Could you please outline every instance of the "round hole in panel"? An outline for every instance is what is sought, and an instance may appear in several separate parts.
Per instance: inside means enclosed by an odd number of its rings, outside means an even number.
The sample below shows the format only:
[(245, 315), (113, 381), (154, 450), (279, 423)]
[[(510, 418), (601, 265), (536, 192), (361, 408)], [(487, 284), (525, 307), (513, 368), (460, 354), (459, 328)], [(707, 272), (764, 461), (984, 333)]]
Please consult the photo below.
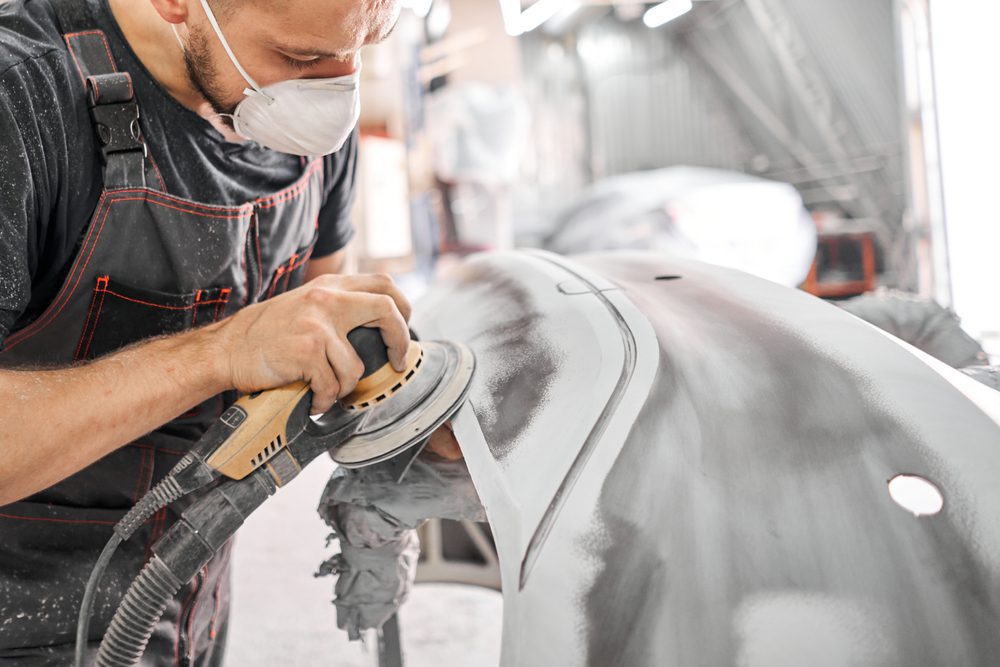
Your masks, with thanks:
[(888, 488), (890, 496), (899, 506), (916, 516), (931, 516), (940, 512), (943, 507), (944, 500), (942, 494), (936, 485), (924, 478), (913, 474), (900, 474), (888, 480)]

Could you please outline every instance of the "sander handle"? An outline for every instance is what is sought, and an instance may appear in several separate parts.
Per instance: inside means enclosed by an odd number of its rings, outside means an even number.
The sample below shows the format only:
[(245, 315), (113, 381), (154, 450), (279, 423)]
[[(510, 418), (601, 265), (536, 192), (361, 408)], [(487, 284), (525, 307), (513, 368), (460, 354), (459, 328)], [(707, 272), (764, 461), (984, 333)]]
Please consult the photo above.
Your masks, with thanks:
[(367, 378), (389, 363), (388, 351), (379, 329), (361, 326), (351, 330), (347, 335), (347, 339), (364, 364), (364, 371), (361, 378)]
[[(288, 385), (244, 395), (222, 415), (196, 447), (207, 464), (230, 479), (242, 479), (259, 468), (266, 465), (300, 435), (308, 424), (312, 393), (307, 382), (297, 381)], [(388, 350), (379, 329), (361, 326), (351, 330), (346, 337), (364, 364), (363, 381), (389, 365)], [(340, 405), (335, 405), (332, 411), (337, 411)]]

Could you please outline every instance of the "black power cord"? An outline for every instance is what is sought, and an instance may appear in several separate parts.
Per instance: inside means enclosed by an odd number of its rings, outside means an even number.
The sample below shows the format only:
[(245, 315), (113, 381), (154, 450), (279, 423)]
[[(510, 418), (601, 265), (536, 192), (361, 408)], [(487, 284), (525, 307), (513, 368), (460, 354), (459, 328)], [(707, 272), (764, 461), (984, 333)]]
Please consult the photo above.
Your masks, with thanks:
[[(97, 560), (88, 580), (81, 603), (77, 622), (74, 667), (84, 667), (86, 647), (89, 639), (89, 627), (97, 589), (118, 547), (132, 536), (151, 516), (177, 499), (212, 482), (220, 475), (204, 463), (201, 451), (192, 450), (182, 458), (166, 476), (139, 500), (113, 528), (113, 533)], [(216, 429), (217, 423), (206, 434), (212, 433), (214, 439), (224, 436), (223, 429)]]
[(306, 428), (307, 436), (291, 440), (286, 451), (296, 464), (277, 476), (271, 466), (262, 467), (240, 480), (225, 479), (182, 512), (180, 519), (152, 546), (153, 556), (131, 585), (118, 608), (98, 651), (96, 667), (130, 667), (140, 659), (155, 625), (169, 600), (182, 586), (189, 582), (242, 525), (245, 519), (276, 491), (297, 476), (298, 472), (315, 458), (354, 433), (360, 420), (360, 415), (335, 408), (325, 415), (324, 424), (312, 424)]

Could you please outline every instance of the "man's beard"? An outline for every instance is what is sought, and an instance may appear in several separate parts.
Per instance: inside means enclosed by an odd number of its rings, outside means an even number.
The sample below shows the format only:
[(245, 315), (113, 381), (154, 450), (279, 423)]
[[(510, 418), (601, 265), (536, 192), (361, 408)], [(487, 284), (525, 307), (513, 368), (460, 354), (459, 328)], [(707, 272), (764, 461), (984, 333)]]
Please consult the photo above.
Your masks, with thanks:
[(231, 117), (238, 103), (229, 104), (223, 101), (223, 95), (218, 84), (218, 73), (210, 54), (205, 36), (201, 31), (192, 30), (189, 34), (188, 42), (184, 51), (184, 59), (188, 77), (192, 85), (209, 104), (216, 113), (220, 115), (223, 122), (230, 127), (233, 126)]

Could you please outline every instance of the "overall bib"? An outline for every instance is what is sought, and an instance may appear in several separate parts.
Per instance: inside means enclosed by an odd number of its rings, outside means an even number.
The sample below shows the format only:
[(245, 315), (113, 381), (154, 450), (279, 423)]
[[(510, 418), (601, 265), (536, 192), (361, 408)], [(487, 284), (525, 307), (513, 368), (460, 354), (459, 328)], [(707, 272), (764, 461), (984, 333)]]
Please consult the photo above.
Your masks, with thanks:
[[(221, 319), (243, 307), (299, 285), (314, 242), (323, 195), (323, 160), (303, 161), (301, 178), (285, 189), (238, 206), (224, 206), (178, 198), (146, 185), (160, 182), (153, 157), (157, 146), (146, 146), (130, 74), (118, 71), (103, 33), (94, 29), (79, 0), (54, 0), (62, 32), (86, 94), (105, 161), (104, 188), (65, 282), (42, 316), (8, 336), (0, 353), (2, 367), (64, 365), (95, 358), (151, 336), (176, 333)], [(178, 461), (233, 398), (219, 395), (57, 484), (22, 501), (0, 507), (0, 664), (11, 658), (19, 665), (71, 665), (78, 606), (90, 571), (115, 522)], [(221, 665), (228, 607), (228, 545), (168, 606), (149, 643), (142, 665)], [(187, 505), (183, 500), (158, 513), (118, 551), (100, 587), (91, 628), (92, 649), (103, 635), (122, 595), (149, 555), (149, 549)]]

